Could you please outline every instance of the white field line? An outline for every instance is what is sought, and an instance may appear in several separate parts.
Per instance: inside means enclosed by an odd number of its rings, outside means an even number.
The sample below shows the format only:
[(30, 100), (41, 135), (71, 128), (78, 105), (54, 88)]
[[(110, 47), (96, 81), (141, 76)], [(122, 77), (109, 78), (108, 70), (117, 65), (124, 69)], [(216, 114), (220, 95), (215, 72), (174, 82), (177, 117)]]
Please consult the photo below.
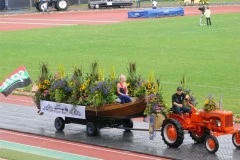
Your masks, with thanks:
[(25, 137), (33, 138), (41, 140), (47, 140), (51, 142), (54, 142), (64, 144), (75, 146), (82, 147), (90, 149), (96, 149), (96, 150), (109, 152), (116, 153), (120, 154), (127, 155), (135, 157), (147, 158), (152, 160), (159, 160), (160, 158), (161, 157), (156, 157), (156, 158), (145, 155), (147, 156), (145, 156), (132, 153), (127, 153), (123, 151), (112, 150), (103, 148), (104, 147), (89, 146), (91, 145), (80, 144), (71, 142), (67, 142), (62, 140), (56, 140), (49, 138), (45, 137), (44, 139), (44, 137), (40, 137), (32, 135), (25, 134), (21, 133), (17, 133), (9, 131), (0, 130), (0, 133), (5, 133), (9, 134), (22, 136)]
[(17, 24), (30, 25), (39, 25), (54, 26), (69, 26), (78, 25), (76, 24), (67, 24), (53, 23), (37, 23), (23, 22), (0, 22), (0, 24), (14, 24), (19, 25)]
[(97, 20), (76, 20), (72, 19), (74, 20), (69, 19), (71, 20), (63, 19), (40, 19), (24, 18), (0, 18), (2, 20), (16, 20), (23, 21), (21, 20), (28, 21), (47, 21), (54, 22), (52, 21), (57, 22), (84, 22), (99, 23), (119, 23), (119, 21), (113, 21)]

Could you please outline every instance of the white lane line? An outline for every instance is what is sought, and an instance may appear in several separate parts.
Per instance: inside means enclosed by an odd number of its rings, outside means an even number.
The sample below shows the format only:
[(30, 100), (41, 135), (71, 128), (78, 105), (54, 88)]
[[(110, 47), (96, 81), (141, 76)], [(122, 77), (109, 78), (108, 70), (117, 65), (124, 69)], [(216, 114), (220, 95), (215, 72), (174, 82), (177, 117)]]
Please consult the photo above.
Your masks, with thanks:
[(113, 21), (97, 20), (80, 20), (72, 19), (74, 20), (68, 19), (70, 20), (64, 19), (39, 19), (23, 18), (0, 18), (0, 19), (5, 20), (16, 20), (23, 21), (21, 20), (30, 21), (52, 21), (50, 22), (54, 21), (67, 22), (86, 22), (101, 23), (119, 23), (119, 21)]
[(45, 138), (35, 136), (21, 133), (17, 133), (9, 131), (0, 130), (0, 132), (14, 135), (18, 135), (26, 137), (38, 139), (43, 140), (47, 140), (51, 142), (53, 142), (65, 144), (81, 147), (83, 147), (91, 149), (95, 149), (97, 150), (110, 152), (126, 155), (137, 157), (146, 158), (153, 160), (159, 160), (160, 157), (156, 157), (156, 158), (148, 156), (139, 155), (123, 152), (125, 151), (119, 151), (107, 149), (93, 146), (81, 144), (79, 144), (68, 142), (58, 140), (54, 140), (47, 137)]
[(0, 22), (0, 24), (17, 24), (15, 25), (21, 24), (26, 25), (24, 24), (29, 25), (40, 25), (55, 26), (69, 26), (78, 25), (76, 24), (67, 24), (53, 23), (32, 23), (28, 22), (30, 23), (22, 22)]

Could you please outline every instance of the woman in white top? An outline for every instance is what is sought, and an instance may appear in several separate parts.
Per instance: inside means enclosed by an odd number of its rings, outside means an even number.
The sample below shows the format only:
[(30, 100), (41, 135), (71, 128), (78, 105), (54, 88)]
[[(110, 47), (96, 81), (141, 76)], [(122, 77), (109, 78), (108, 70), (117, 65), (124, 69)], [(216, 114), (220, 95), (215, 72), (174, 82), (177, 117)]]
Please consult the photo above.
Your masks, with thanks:
[(207, 25), (211, 25), (211, 21), (210, 16), (211, 16), (211, 12), (208, 6), (206, 10), (205, 10), (204, 14), (206, 18)]
[(157, 2), (154, 0), (152, 2), (152, 9), (157, 9)]

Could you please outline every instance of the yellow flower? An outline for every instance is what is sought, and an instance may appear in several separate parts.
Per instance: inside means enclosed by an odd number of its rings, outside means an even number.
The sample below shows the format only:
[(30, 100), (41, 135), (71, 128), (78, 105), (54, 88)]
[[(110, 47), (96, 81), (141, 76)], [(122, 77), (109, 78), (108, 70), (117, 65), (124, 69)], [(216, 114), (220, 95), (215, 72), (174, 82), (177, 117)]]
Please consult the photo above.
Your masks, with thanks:
[(44, 82), (46, 85), (50, 85), (50, 81), (48, 80), (44, 80)]
[(147, 85), (147, 89), (151, 89), (152, 87), (151, 83), (148, 83)]
[(46, 89), (46, 85), (42, 85), (42, 88), (45, 89)]

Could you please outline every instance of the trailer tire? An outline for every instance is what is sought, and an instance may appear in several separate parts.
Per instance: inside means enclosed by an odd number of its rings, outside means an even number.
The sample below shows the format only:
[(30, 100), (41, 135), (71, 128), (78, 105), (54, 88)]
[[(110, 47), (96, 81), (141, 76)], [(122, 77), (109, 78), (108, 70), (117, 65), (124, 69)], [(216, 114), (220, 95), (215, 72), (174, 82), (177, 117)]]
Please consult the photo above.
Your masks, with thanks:
[(219, 143), (216, 137), (212, 135), (210, 135), (206, 138), (205, 143), (205, 147), (209, 153), (214, 153), (218, 150), (219, 146)]
[[(123, 127), (129, 128), (133, 128), (133, 123), (132, 119), (124, 119), (123, 122)], [(129, 131), (132, 129), (125, 129), (125, 131)]]
[(63, 118), (61, 117), (57, 117), (54, 122), (55, 127), (57, 131), (63, 131), (65, 127), (65, 122)]
[(206, 128), (202, 128), (201, 133), (197, 133), (193, 131), (189, 131), (190, 136), (195, 142), (200, 143), (204, 143), (206, 138), (206, 137), (210, 135), (210, 131)]
[(177, 148), (183, 143), (184, 137), (184, 132), (181, 124), (177, 121), (173, 119), (167, 119), (165, 120), (164, 120), (162, 125), (161, 132), (162, 139), (167, 146)]
[(97, 133), (97, 125), (96, 124), (92, 122), (88, 122), (86, 125), (86, 131), (88, 136), (95, 136)]
[(55, 5), (55, 8), (59, 11), (64, 11), (68, 9), (69, 4), (67, 0), (58, 0)]
[(35, 3), (35, 7), (40, 13), (41, 11), (41, 9), (39, 7), (39, 2)]
[[(232, 136), (232, 140), (233, 144), (236, 148), (240, 149), (240, 142), (238, 141), (237, 140), (237, 133), (234, 133)], [(240, 134), (239, 132), (238, 134)]]
[(39, 2), (37, 6), (35, 7), (39, 9), (36, 9), (41, 12), (43, 11), (45, 3), (48, 3), (46, 1), (40, 2)]

